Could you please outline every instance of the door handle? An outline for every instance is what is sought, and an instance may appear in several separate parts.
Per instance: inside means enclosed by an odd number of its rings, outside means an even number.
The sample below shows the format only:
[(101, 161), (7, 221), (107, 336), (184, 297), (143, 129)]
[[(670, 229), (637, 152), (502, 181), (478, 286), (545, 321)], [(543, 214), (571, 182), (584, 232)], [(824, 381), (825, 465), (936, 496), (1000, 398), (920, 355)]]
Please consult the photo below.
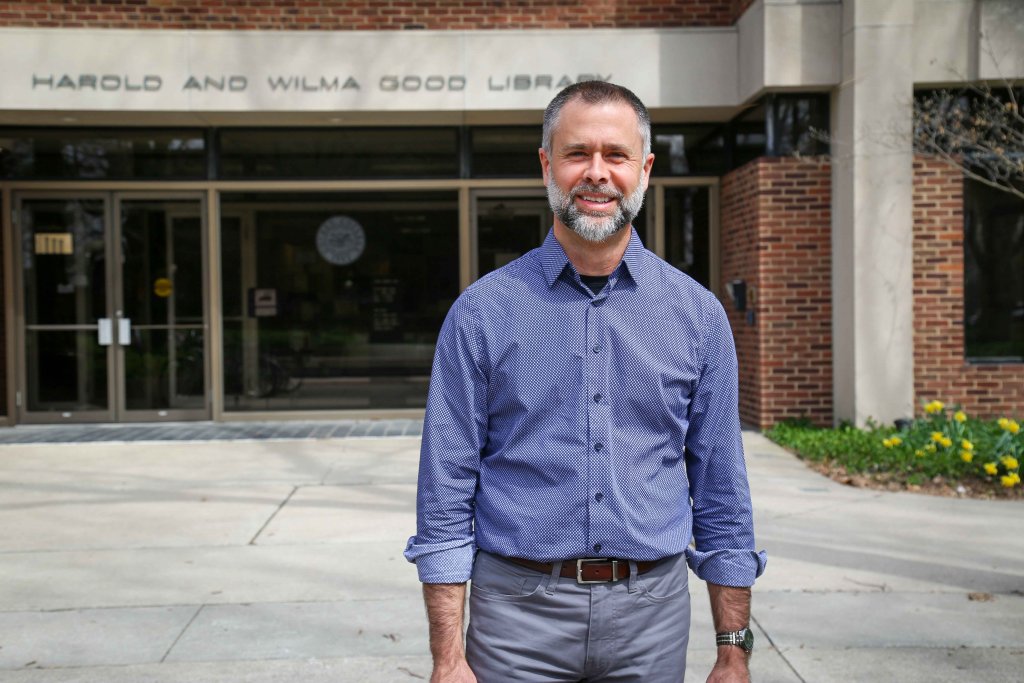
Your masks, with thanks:
[(112, 320), (109, 318), (99, 318), (97, 322), (98, 340), (98, 344), (102, 346), (110, 346), (112, 343)]
[(130, 319), (124, 318), (119, 318), (118, 323), (118, 341), (121, 346), (129, 346), (131, 343), (131, 323)]

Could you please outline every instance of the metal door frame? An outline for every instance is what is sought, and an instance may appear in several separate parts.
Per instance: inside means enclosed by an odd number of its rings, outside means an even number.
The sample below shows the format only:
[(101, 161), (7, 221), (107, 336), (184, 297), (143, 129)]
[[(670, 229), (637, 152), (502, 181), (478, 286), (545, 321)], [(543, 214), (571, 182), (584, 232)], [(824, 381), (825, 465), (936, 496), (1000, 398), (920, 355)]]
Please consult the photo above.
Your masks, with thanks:
[[(45, 424), (66, 423), (70, 417), (76, 423), (111, 422), (115, 420), (114, 399), (116, 389), (114, 344), (107, 346), (107, 408), (103, 410), (78, 411), (73, 413), (65, 411), (29, 411), (28, 405), (27, 336), (25, 289), (24, 284), (24, 261), (22, 257), (23, 233), (23, 202), (28, 201), (67, 200), (100, 200), (103, 204), (105, 276), (105, 296), (106, 314), (113, 310), (112, 255), (112, 193), (95, 191), (67, 192), (43, 191), (19, 191), (13, 193), (11, 209), (14, 217), (12, 247), (9, 261), (13, 266), (13, 289), (15, 316), (14, 337), (12, 341), (15, 348), (15, 403), (13, 412), (18, 423)], [(89, 330), (89, 325), (55, 326), (75, 330)]]
[(192, 409), (159, 409), (131, 410), (126, 407), (126, 388), (125, 347), (115, 343), (116, 387), (114, 419), (119, 422), (146, 422), (195, 420), (210, 420), (212, 411), (211, 398), (211, 361), (210, 316), (208, 237), (206, 194), (201, 192), (121, 191), (112, 191), (112, 216), (116, 230), (114, 244), (112, 245), (115, 268), (113, 288), (114, 301), (113, 316), (115, 327), (123, 316), (124, 308), (124, 277), (122, 243), (122, 202), (127, 201), (174, 201), (189, 200), (198, 202), (198, 210), (202, 287), (207, 294), (203, 296), (203, 407)]
[[(15, 190), (9, 194), (13, 219), (10, 255), (6, 258), (10, 267), (14, 315), (13, 336), (15, 376), (13, 410), (9, 411), (17, 423), (45, 424), (68, 423), (69, 417), (73, 423), (209, 420), (212, 412), (211, 377), (211, 355), (213, 349), (210, 331), (211, 302), (210, 298), (209, 235), (207, 193), (199, 191), (181, 191)], [(106, 314), (113, 321), (115, 341), (107, 349), (107, 409), (73, 412), (28, 410), (27, 331), (25, 310), (24, 267), (21, 251), (23, 241), (22, 208), (24, 202), (36, 200), (98, 200), (103, 202)], [(197, 202), (200, 231), (203, 289), (208, 294), (203, 297), (204, 371), (203, 407), (199, 409), (128, 410), (125, 405), (126, 394), (124, 349), (117, 341), (117, 324), (124, 304), (121, 238), (121, 203), (126, 200), (157, 201), (190, 200)], [(91, 329), (88, 325), (73, 325), (69, 329)]]

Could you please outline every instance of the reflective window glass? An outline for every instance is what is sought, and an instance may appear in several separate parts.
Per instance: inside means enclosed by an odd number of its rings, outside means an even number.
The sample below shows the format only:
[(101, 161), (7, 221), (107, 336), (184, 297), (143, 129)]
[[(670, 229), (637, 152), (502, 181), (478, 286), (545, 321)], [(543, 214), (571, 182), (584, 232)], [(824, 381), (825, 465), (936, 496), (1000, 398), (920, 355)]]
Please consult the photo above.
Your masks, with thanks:
[(964, 191), (965, 325), (966, 357), (975, 359), (1024, 361), (1024, 200), (1011, 194), (972, 180), (965, 180)]
[(458, 293), (458, 193), (440, 192), (293, 194), (225, 194), (222, 199), (222, 245), (225, 409), (229, 411), (388, 408), (423, 408), (435, 343), (443, 319)]
[(721, 127), (709, 125), (654, 125), (652, 129), (652, 151), (655, 155), (653, 177), (697, 175), (717, 175), (725, 170), (727, 165), (725, 142)]
[(689, 275), (702, 285), (710, 289), (710, 191), (708, 187), (666, 187), (664, 192), (665, 210), (665, 223), (666, 259), (670, 264)]
[(471, 176), (476, 177), (517, 177), (540, 178), (541, 172), (538, 151), (541, 145), (542, 126), (538, 125), (515, 127), (481, 127), (470, 129), (471, 157)]
[(219, 134), (219, 177), (227, 179), (282, 179), (453, 178), (459, 176), (458, 128), (430, 128), (294, 129), (222, 129)]
[(161, 180), (205, 179), (207, 166), (205, 138), (202, 130), (68, 129), (9, 129), (0, 131), (0, 175), (13, 179), (157, 179)]

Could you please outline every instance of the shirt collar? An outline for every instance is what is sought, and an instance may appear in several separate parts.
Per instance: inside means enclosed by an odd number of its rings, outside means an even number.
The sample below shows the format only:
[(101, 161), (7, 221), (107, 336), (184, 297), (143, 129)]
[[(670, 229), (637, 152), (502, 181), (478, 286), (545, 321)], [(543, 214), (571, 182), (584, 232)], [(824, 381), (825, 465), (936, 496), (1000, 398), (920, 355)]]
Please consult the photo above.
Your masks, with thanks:
[[(627, 274), (639, 285), (643, 285), (648, 280), (650, 267), (647, 263), (646, 252), (636, 231), (630, 226), (631, 236), (622, 260), (617, 270)], [(570, 262), (562, 247), (555, 237), (552, 227), (540, 248), (540, 259), (547, 285), (551, 288)]]

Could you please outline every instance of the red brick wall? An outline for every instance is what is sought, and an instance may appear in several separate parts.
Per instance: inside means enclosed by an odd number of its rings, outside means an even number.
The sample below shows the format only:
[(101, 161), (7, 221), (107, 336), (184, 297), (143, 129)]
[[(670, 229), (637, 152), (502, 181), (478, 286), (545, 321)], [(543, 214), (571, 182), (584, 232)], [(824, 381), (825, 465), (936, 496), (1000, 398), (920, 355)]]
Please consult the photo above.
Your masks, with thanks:
[(725, 303), (735, 334), (740, 367), (740, 411), (743, 422), (764, 429), (784, 419), (805, 418), (822, 425), (832, 424), (831, 215), (831, 174), (827, 161), (784, 158), (759, 158), (724, 176), (721, 191), (721, 240), (723, 291), (727, 282), (741, 278), (748, 284), (748, 310), (754, 313), (752, 326), (747, 314), (737, 311), (730, 300)]
[(16, 2), (0, 2), (0, 26), (125, 28), (276, 30), (387, 30), (414, 29), (461, 30), (484, 29), (573, 29), (701, 26), (729, 26), (742, 12), (749, 0), (509, 0), (502, 1), (400, 0), (35, 0)]
[(978, 365), (966, 362), (964, 323), (963, 179), (959, 172), (938, 160), (917, 156), (914, 165), (914, 333), (915, 397), (919, 413), (923, 403), (936, 398), (948, 404), (959, 404), (970, 414), (985, 418), (1024, 414), (1024, 364), (1016, 363)]

